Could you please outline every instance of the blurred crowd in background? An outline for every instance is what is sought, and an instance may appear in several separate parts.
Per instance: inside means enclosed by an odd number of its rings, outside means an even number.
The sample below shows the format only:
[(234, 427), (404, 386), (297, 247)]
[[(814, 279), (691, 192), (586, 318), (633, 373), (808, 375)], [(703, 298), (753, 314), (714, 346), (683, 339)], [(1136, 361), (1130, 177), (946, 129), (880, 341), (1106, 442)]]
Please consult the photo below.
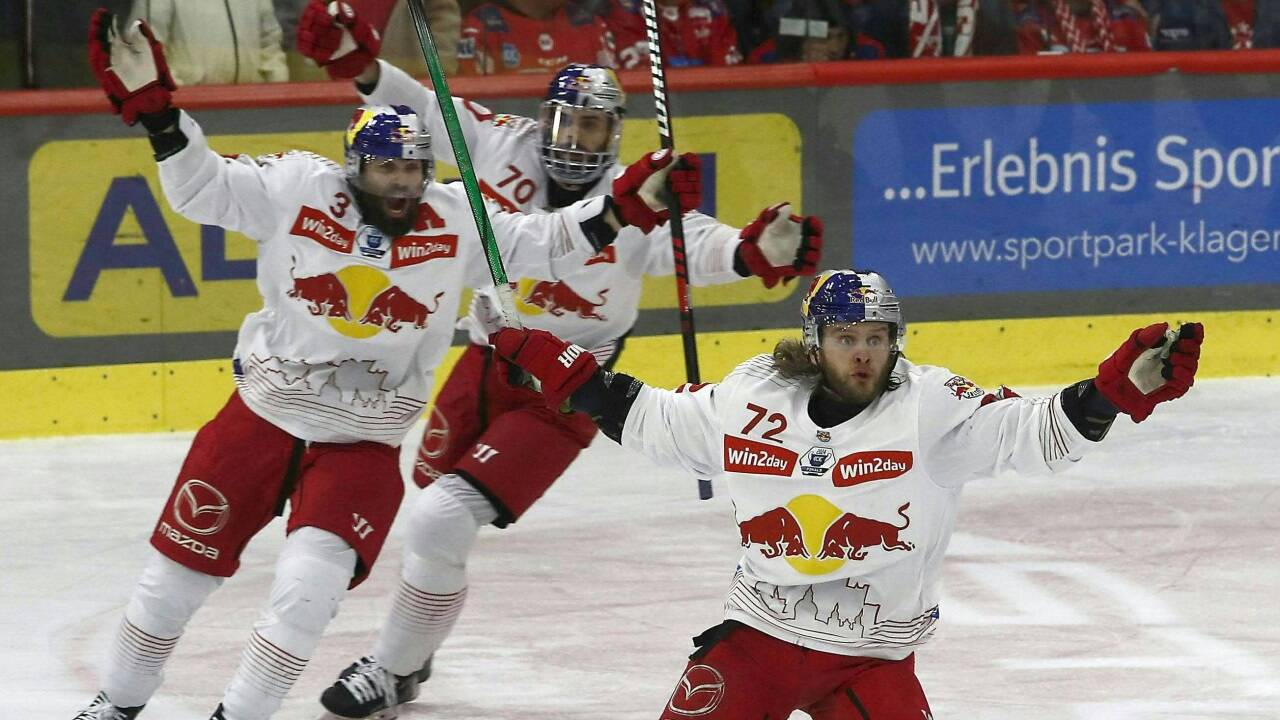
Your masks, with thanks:
[[(1280, 45), (1280, 0), (657, 0), (663, 48), (669, 67), (955, 56), (1268, 48)], [(91, 86), (84, 50), (87, 21), (93, 9), (104, 5), (121, 17), (147, 19), (167, 47), (173, 74), (178, 85), (327, 80), (326, 75), (295, 50), (296, 21), (309, 0), (6, 0), (0, 10), (0, 89)], [(551, 73), (570, 62), (596, 63), (624, 69), (646, 66), (648, 51), (640, 0), (421, 0), (447, 74), (467, 76), (519, 73)], [(426, 71), (404, 0), (346, 0), (385, 35), (381, 56), (419, 75)]]

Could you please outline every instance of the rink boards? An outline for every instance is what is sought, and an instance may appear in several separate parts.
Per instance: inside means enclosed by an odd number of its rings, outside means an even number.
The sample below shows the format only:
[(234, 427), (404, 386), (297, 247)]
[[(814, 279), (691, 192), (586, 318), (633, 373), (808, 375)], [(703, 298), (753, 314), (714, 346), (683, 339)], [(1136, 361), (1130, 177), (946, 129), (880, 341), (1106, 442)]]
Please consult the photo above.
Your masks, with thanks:
[[(1199, 319), (1209, 324), (1203, 371), (1211, 376), (1272, 374), (1280, 368), (1280, 205), (1272, 199), (1280, 179), (1280, 140), (1268, 122), (1280, 109), (1266, 71), (1280, 64), (1277, 51), (1251, 53), (1248, 64), (1230, 53), (1164, 54), (1158, 58), (1003, 59), (1000, 64), (876, 63), (673, 73), (676, 142), (705, 162), (704, 210), (741, 227), (766, 205), (785, 200), (827, 222), (824, 267), (871, 266), (885, 273), (905, 298), (913, 360), (950, 366), (984, 384), (1064, 383), (1086, 376), (1132, 328), (1150, 321)], [(145, 139), (105, 114), (95, 92), (71, 91), (0, 106), (1, 204), (9, 241), (0, 245), (0, 306), (7, 307), (0, 356), (0, 391), (22, 410), (0, 417), (0, 437), (195, 428), (231, 391), (228, 358), (241, 317), (259, 307), (251, 239), (181, 219), (165, 203)], [(218, 152), (258, 154), (300, 148), (336, 159), (354, 95), (347, 86), (182, 89), (177, 98), (203, 124)], [(749, 280), (694, 292), (704, 380), (714, 380), (744, 358), (797, 331), (800, 283), (768, 290)], [(650, 278), (622, 366), (661, 386), (682, 382), (672, 280)], [(494, 110), (532, 115), (540, 80), (458, 83), (455, 95), (475, 97)], [(643, 73), (624, 75), (631, 99), (621, 160), (630, 161), (657, 143)], [(564, 311), (524, 302), (522, 312)]]

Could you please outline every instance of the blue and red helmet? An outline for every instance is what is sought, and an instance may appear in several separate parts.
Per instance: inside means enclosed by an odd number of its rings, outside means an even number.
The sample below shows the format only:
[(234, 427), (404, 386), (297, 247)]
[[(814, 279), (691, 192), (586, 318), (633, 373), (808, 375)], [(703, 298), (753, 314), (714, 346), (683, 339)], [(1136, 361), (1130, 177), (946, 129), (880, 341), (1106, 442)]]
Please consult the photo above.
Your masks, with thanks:
[(804, 343), (812, 350), (816, 350), (820, 342), (820, 328), (830, 324), (854, 324), (866, 321), (886, 322), (892, 325), (893, 351), (901, 352), (905, 345), (905, 326), (899, 301), (885, 279), (877, 272), (852, 270), (827, 270), (815, 277), (802, 303), (803, 333)]
[(431, 150), (431, 136), (416, 112), (405, 105), (390, 106), (363, 106), (356, 109), (344, 135), (344, 165), (348, 180), (359, 186), (360, 172), (365, 163), (372, 159), (415, 159), (423, 161), (425, 182), (424, 187), (433, 178), (434, 162)]
[[(548, 174), (562, 184), (581, 185), (594, 182), (616, 162), (619, 150), (626, 96), (614, 71), (604, 66), (584, 64), (570, 64), (559, 71), (550, 82), (539, 112), (542, 157)], [(607, 124), (607, 140), (603, 147), (583, 147), (578, 145), (576, 133), (564, 132), (575, 124), (589, 120)]]

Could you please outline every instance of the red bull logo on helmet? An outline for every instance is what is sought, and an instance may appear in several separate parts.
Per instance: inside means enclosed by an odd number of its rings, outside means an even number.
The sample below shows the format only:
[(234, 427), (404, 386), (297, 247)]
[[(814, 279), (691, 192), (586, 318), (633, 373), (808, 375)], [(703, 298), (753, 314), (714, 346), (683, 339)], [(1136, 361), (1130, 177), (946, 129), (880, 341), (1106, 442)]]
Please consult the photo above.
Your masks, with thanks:
[(913, 454), (909, 451), (898, 451), (887, 450), (854, 453), (841, 458), (837, 463), (832, 475), (834, 487), (847, 487), (867, 482), (889, 479), (900, 476), (911, 470), (913, 463)]
[(788, 449), (736, 436), (726, 435), (724, 439), (724, 468), (726, 472), (732, 472), (790, 477), (799, 458), (797, 453)]

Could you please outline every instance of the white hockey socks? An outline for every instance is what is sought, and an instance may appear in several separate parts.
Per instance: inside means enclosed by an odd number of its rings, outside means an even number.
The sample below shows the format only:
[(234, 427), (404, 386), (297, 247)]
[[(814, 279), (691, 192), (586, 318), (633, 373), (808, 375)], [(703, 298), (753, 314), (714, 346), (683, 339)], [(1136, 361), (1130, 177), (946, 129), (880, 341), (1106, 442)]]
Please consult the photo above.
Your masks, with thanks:
[(293, 532), (286, 541), (278, 562), (268, 604), (264, 609), (242, 654), (240, 664), (224, 695), (223, 706), (227, 718), (237, 720), (264, 720), (274, 713), (307, 664), (327, 624), (336, 615), (356, 567), (357, 554), (342, 538), (315, 527), (303, 527)]
[(157, 551), (153, 551), (135, 589), (117, 633), (105, 670), (102, 689), (113, 704), (119, 707), (134, 707), (146, 704), (163, 681), (163, 668), (191, 617), (223, 579), (189, 569), (171, 560)]
[(418, 494), (410, 511), (401, 579), (388, 620), (383, 625), (374, 652), (380, 663), (394, 675), (406, 675), (417, 672), (449, 635), (463, 607), (467, 590), (466, 561), (480, 527), (495, 520), (498, 512), (477, 490), (456, 475), (447, 474)]

